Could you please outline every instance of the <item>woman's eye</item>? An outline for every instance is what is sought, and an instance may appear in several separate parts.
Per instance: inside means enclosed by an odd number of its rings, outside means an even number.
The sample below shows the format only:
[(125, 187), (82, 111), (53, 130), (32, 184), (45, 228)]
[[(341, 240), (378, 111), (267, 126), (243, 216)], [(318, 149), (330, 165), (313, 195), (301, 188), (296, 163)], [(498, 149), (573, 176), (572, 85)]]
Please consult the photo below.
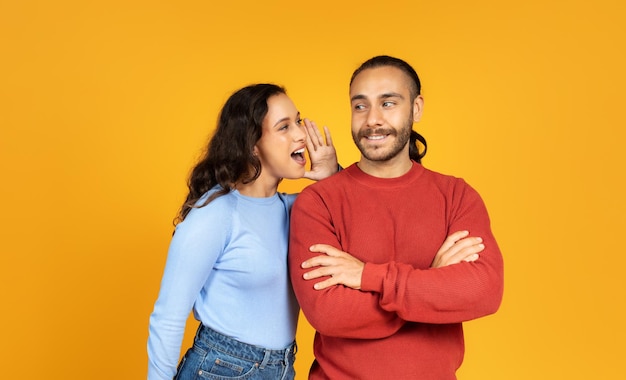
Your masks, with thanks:
[(296, 124), (300, 125), (301, 127), (303, 124), (303, 119), (300, 119), (300, 118), (296, 120)]

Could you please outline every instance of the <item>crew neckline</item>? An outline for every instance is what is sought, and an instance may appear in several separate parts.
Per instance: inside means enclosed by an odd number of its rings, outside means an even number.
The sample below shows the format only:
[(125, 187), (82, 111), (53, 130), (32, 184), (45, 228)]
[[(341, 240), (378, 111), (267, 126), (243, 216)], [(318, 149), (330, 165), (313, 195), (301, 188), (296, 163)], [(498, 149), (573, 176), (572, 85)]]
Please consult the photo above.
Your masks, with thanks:
[(276, 201), (279, 197), (279, 193), (277, 192), (272, 195), (273, 196), (265, 197), (254, 197), (245, 195), (239, 192), (239, 190), (235, 189), (231, 191), (231, 193), (238, 198), (251, 202), (258, 204), (270, 204)]
[(366, 173), (355, 163), (346, 169), (346, 172), (358, 182), (371, 187), (396, 187), (405, 186), (419, 178), (424, 173), (425, 169), (421, 164), (413, 161), (410, 169), (404, 174), (398, 177), (386, 178), (377, 177)]

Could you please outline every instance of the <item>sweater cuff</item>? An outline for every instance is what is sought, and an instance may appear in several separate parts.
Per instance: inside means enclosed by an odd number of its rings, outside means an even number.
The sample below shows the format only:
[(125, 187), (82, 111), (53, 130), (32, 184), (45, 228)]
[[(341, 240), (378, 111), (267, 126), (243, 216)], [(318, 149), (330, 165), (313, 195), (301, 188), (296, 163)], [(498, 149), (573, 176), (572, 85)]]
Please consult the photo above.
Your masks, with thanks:
[(361, 284), (361, 291), (375, 292), (379, 293), (382, 292), (383, 286), (383, 281), (386, 275), (387, 271), (388, 264), (381, 264), (365, 263), (365, 265), (362, 273)]

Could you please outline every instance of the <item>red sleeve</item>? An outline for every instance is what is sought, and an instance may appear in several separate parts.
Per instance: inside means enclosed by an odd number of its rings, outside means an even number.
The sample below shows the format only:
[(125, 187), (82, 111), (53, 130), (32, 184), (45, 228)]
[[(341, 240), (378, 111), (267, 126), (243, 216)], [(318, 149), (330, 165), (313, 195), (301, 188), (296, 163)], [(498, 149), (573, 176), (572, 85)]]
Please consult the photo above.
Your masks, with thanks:
[(494, 313), (500, 305), (503, 292), (503, 262), (500, 250), (491, 231), (489, 218), (484, 203), (476, 191), (461, 181), (462, 186), (457, 187), (452, 195), (448, 213), (449, 217), (448, 234), (462, 230), (468, 230), (471, 236), (482, 236), (485, 247), (478, 260), (472, 263), (465, 262), (436, 269), (414, 269), (411, 265), (395, 262), (379, 264), (366, 263), (362, 277), (362, 289), (380, 295), (380, 307), (389, 312), (396, 312), (403, 320), (430, 323), (454, 323), (466, 321)]
[(312, 288), (316, 280), (306, 281), (301, 277), (305, 272), (300, 265), (303, 261), (316, 255), (309, 251), (310, 246), (317, 243), (327, 244), (339, 248), (341, 244), (332, 223), (328, 209), (319, 195), (308, 188), (299, 195), (292, 209), (289, 257), (290, 274), (294, 290), (303, 312), (310, 324), (320, 333), (329, 336), (348, 338), (380, 338), (392, 335), (405, 323), (395, 312), (380, 308), (381, 298), (379, 293), (355, 290), (342, 286), (335, 286), (319, 291)]

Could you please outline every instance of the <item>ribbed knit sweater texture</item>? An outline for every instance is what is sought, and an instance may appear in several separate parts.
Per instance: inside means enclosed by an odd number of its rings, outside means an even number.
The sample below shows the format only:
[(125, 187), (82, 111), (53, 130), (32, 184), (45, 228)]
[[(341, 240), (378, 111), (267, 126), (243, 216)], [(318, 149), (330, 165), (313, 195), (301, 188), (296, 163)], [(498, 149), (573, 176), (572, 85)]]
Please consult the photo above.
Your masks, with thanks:
[[(295, 293), (306, 318), (317, 331), (314, 344), (315, 361), (310, 379), (454, 379), (464, 356), (463, 322), (494, 313), (500, 305), (503, 289), (503, 262), (501, 253), (491, 230), (488, 213), (479, 194), (462, 179), (440, 174), (413, 163), (411, 170), (401, 177), (387, 179), (370, 176), (362, 171), (355, 164), (333, 176), (309, 186), (298, 196), (292, 210), (291, 219), (289, 267)], [(304, 271), (300, 266), (303, 261), (320, 253), (311, 253), (308, 247), (318, 243), (328, 244), (347, 252), (365, 262), (361, 291), (337, 285), (320, 291), (313, 289), (314, 282), (302, 279)], [(486, 247), (476, 262), (465, 262), (435, 269), (429, 268), (436, 253), (448, 235), (459, 230), (468, 230), (471, 236), (481, 236)]]

